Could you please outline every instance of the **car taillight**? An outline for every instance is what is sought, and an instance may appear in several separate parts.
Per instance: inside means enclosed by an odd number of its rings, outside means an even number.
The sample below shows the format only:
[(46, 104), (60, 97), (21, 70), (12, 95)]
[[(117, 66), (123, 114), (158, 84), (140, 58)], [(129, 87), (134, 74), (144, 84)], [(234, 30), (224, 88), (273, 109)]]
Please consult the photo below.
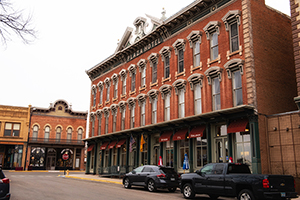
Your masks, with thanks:
[(159, 178), (165, 178), (166, 177), (165, 174), (162, 173), (156, 176)]
[(296, 183), (294, 178), (294, 188), (296, 188)]
[(180, 176), (182, 175), (178, 174), (178, 178), (182, 177)]
[(9, 179), (7, 178), (2, 178), (4, 179), (0, 180), (1, 183), (9, 184)]
[(269, 188), (269, 180), (267, 179), (263, 179), (263, 188)]

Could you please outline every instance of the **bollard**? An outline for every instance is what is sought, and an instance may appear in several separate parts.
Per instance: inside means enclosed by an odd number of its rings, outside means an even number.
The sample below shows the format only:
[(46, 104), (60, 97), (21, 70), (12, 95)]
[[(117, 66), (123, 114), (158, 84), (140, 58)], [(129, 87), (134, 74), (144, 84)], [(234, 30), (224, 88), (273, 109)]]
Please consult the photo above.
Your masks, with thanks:
[(69, 170), (66, 171), (67, 177), (69, 174)]

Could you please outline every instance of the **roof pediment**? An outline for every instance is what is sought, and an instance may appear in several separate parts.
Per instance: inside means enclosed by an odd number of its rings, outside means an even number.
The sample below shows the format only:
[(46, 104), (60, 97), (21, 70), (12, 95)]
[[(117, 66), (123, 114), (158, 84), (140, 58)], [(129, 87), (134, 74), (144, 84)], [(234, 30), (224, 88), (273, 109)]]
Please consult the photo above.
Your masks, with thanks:
[(130, 43), (130, 40), (132, 36), (133, 28), (129, 27), (128, 26), (124, 33), (121, 40), (118, 44), (117, 48), (115, 52), (116, 53), (120, 51), (121, 51), (127, 47), (128, 43)]

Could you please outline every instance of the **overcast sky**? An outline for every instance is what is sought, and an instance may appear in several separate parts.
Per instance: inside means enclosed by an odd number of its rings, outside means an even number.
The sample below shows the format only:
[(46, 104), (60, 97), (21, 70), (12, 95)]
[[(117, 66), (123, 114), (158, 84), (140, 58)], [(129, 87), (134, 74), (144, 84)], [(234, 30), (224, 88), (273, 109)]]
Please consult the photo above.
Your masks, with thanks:
[[(162, 8), (165, 8), (167, 17), (169, 17), (192, 2), (194, 0), (154, 0), (150, 1), (126, 0), (105, 1), (93, 0), (82, 1), (76, 0), (53, 0), (49, 1), (33, 0), (13, 0), (15, 8), (24, 12), (32, 15), (32, 23), (37, 31), (37, 39), (29, 45), (24, 45), (20, 39), (13, 37), (13, 40), (8, 42), (6, 47), (0, 46), (0, 104), (4, 105), (21, 106), (25, 107), (30, 104), (37, 107), (49, 107), (50, 103), (59, 99), (63, 99), (73, 106), (73, 110), (78, 111), (89, 111), (90, 87), (91, 82), (85, 72), (114, 53), (116, 49), (118, 41), (122, 37), (126, 27), (133, 27), (133, 21), (139, 16), (143, 17), (147, 14), (159, 18), (161, 17)], [(266, 4), (277, 9), (286, 14), (290, 15), (289, 0), (265, 0)]]

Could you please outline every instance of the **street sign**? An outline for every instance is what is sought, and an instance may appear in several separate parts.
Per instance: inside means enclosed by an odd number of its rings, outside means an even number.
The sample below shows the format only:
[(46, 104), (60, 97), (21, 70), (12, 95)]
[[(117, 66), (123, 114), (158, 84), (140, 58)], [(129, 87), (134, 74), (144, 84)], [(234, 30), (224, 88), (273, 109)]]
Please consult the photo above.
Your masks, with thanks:
[(69, 159), (69, 155), (67, 154), (63, 154), (62, 157), (63, 160), (68, 160)]

